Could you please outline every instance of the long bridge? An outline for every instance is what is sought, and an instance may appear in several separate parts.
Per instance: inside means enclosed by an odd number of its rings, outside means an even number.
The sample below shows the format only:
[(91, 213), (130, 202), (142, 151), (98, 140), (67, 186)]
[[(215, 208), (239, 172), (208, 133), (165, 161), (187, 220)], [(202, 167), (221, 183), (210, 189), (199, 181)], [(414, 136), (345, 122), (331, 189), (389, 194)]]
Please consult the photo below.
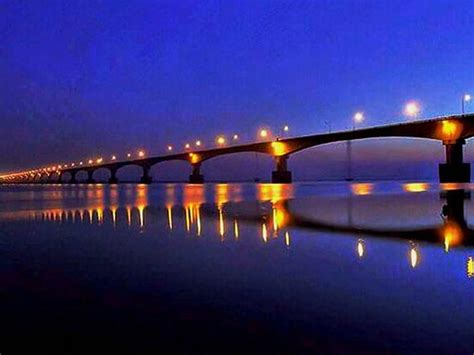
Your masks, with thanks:
[[(86, 172), (88, 177), (85, 183), (95, 183), (94, 172), (100, 169), (106, 169), (110, 171), (109, 184), (118, 184), (117, 171), (123, 167), (133, 165), (141, 167), (143, 172), (140, 182), (147, 184), (152, 182), (150, 171), (154, 165), (167, 161), (185, 161), (190, 164), (191, 170), (189, 177), (189, 183), (204, 183), (204, 177), (201, 171), (202, 163), (217, 156), (247, 152), (253, 152), (267, 154), (274, 158), (276, 167), (272, 174), (272, 183), (292, 183), (292, 174), (288, 167), (288, 160), (291, 155), (307, 148), (338, 142), (371, 138), (394, 137), (422, 138), (440, 141), (444, 145), (446, 154), (446, 161), (439, 164), (439, 176), (440, 182), (470, 182), (470, 165), (463, 162), (463, 146), (470, 137), (474, 136), (474, 114), (465, 114), (439, 117), (424, 120), (330, 133), (309, 135), (248, 144), (237, 145), (172, 154), (119, 161), (104, 161), (65, 167), (52, 167), (22, 171), (0, 176), (0, 183), (38, 183), (51, 182), (73, 184), (81, 183), (76, 177), (78, 173), (82, 171)], [(66, 182), (66, 175), (70, 176)]]

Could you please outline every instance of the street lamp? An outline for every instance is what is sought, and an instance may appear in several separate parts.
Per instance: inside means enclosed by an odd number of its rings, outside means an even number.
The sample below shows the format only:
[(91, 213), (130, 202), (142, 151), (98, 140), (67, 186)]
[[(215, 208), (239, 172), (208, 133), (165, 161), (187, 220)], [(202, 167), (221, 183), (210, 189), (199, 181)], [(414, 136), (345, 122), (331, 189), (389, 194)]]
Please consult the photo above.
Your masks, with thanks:
[(465, 104), (469, 102), (470, 100), (471, 102), (471, 95), (469, 94), (464, 94), (461, 101), (462, 114), (464, 115), (465, 111)]
[(202, 144), (200, 140), (197, 140), (195, 143), (196, 146), (200, 147), (201, 145)]
[(216, 142), (219, 146), (223, 146), (225, 143), (225, 137), (223, 136), (219, 136), (216, 138)]
[(420, 105), (415, 101), (410, 101), (405, 105), (404, 112), (405, 115), (412, 118), (417, 118), (421, 110)]
[(116, 160), (116, 156), (114, 154), (111, 158), (111, 160)]
[(261, 129), (259, 134), (261, 138), (267, 138), (268, 136), (268, 131), (265, 129)]
[(233, 140), (236, 141), (239, 139), (239, 138), (238, 134), (234, 134), (233, 136)]
[(355, 131), (356, 124), (360, 123), (364, 120), (364, 116), (363, 112), (356, 112), (353, 117), (353, 128)]
[[(346, 180), (348, 181), (352, 181), (353, 180), (352, 173), (352, 144), (351, 140), (348, 140), (347, 143), (347, 176)], [(355, 130), (356, 126), (357, 123), (361, 123), (364, 119), (364, 115), (363, 112), (358, 111), (360, 112), (356, 112), (353, 116), (353, 130)]]
[(172, 151), (173, 149), (174, 148), (170, 145), (168, 145), (167, 148), (168, 151)]
[(142, 158), (145, 156), (145, 152), (142, 150), (141, 149), (138, 153), (138, 155), (141, 159)]
[(185, 144), (185, 149), (190, 149), (190, 144), (188, 143)]

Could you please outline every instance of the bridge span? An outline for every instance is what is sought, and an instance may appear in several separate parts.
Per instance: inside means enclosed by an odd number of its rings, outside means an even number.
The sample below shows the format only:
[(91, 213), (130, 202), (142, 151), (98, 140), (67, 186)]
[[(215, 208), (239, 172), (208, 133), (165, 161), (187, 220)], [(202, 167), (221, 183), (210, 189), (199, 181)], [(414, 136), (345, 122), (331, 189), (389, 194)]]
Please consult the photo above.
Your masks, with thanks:
[[(94, 183), (94, 172), (99, 169), (107, 168), (110, 172), (109, 183), (113, 184), (118, 183), (117, 171), (126, 166), (134, 165), (142, 168), (143, 173), (140, 183), (152, 183), (152, 178), (150, 172), (152, 166), (163, 162), (176, 160), (189, 162), (191, 169), (189, 183), (204, 183), (204, 177), (201, 171), (202, 163), (217, 156), (246, 152), (253, 152), (267, 154), (274, 158), (276, 167), (272, 174), (272, 183), (292, 183), (292, 174), (288, 167), (288, 160), (291, 155), (307, 148), (337, 142), (371, 138), (394, 137), (405, 137), (431, 139), (440, 141), (445, 146), (446, 161), (439, 164), (439, 176), (440, 182), (470, 182), (470, 164), (463, 162), (463, 146), (474, 134), (474, 114), (466, 114), (440, 117), (424, 120), (330, 133), (309, 135), (248, 144), (235, 145), (224, 147), (135, 159), (87, 164), (63, 168), (53, 167), (29, 170), (7, 174), (0, 176), (0, 183), (31, 183), (50, 182), (74, 184), (78, 183), (77, 174), (84, 170), (87, 174), (87, 183)], [(68, 181), (64, 178), (67, 172), (70, 177)]]

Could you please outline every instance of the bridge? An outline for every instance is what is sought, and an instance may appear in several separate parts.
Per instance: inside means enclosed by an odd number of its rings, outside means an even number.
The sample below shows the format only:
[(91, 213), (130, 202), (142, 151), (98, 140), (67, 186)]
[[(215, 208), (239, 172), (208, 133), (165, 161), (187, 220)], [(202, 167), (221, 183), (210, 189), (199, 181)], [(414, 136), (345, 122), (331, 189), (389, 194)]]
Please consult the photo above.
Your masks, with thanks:
[[(51, 182), (73, 184), (78, 184), (77, 174), (82, 171), (86, 171), (88, 177), (85, 183), (95, 183), (94, 172), (100, 169), (108, 169), (110, 173), (109, 184), (118, 184), (117, 171), (123, 167), (133, 165), (141, 167), (143, 172), (140, 182), (147, 184), (152, 182), (150, 171), (154, 165), (168, 161), (184, 161), (190, 163), (191, 171), (189, 178), (189, 183), (204, 183), (204, 177), (201, 171), (202, 164), (206, 161), (218, 156), (247, 152), (253, 152), (267, 154), (274, 158), (276, 167), (272, 174), (272, 183), (292, 183), (292, 174), (288, 167), (288, 159), (293, 154), (311, 147), (344, 141), (348, 141), (372, 138), (395, 137), (422, 138), (440, 141), (444, 145), (446, 154), (446, 161), (439, 164), (439, 182), (470, 182), (470, 165), (463, 162), (463, 146), (474, 134), (474, 114), (466, 114), (440, 117), (424, 120), (330, 133), (309, 135), (248, 144), (235, 145), (211, 149), (198, 150), (173, 154), (120, 161), (106, 161), (94, 162), (90, 161), (86, 164), (64, 167), (55, 166), (12, 173), (0, 176), (0, 183), (38, 183)], [(66, 174), (71, 177), (66, 181)]]

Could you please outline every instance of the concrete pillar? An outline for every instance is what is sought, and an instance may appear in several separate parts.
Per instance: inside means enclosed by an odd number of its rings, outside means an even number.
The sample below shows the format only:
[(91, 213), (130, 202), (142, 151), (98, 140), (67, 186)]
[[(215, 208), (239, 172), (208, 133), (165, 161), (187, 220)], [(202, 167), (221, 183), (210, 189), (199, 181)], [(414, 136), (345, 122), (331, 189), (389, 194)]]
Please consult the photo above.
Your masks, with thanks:
[(95, 182), (94, 178), (93, 177), (94, 170), (89, 170), (87, 171), (88, 177), (86, 182), (89, 184), (94, 184)]
[(150, 167), (145, 165), (142, 166), (143, 171), (143, 175), (140, 180), (140, 183), (145, 184), (149, 184), (152, 182), (152, 178), (150, 174)]
[(470, 164), (463, 162), (463, 145), (465, 144), (465, 140), (461, 140), (447, 141), (443, 141), (443, 145), (445, 146), (446, 154), (446, 163), (439, 164), (439, 178), (441, 183), (457, 182), (459, 183), (470, 182)]
[(69, 184), (77, 184), (78, 182), (76, 178), (76, 176), (78, 172), (76, 171), (72, 171), (70, 172), (71, 176), (71, 177), (69, 181)]
[(461, 190), (449, 190), (442, 193), (442, 198), (446, 198), (446, 203), (442, 209), (442, 215), (446, 217), (448, 222), (455, 223), (463, 229), (467, 229), (467, 223), (465, 218), (464, 207), (464, 201), (469, 200), (471, 196), (469, 191)]
[(281, 156), (275, 157), (276, 165), (276, 170), (272, 172), (272, 183), (291, 183), (292, 181), (292, 175), (291, 171), (288, 171), (287, 165), (287, 161), (289, 157), (288, 155), (284, 155), (286, 156)]
[(118, 179), (116, 175), (117, 171), (117, 169), (110, 169), (110, 173), (111, 175), (108, 182), (110, 183), (108, 184), (118, 184)]
[(196, 164), (192, 164), (192, 173), (193, 174), (189, 175), (189, 183), (194, 184), (200, 184), (204, 183), (204, 177), (200, 172), (201, 163), (194, 163)]

